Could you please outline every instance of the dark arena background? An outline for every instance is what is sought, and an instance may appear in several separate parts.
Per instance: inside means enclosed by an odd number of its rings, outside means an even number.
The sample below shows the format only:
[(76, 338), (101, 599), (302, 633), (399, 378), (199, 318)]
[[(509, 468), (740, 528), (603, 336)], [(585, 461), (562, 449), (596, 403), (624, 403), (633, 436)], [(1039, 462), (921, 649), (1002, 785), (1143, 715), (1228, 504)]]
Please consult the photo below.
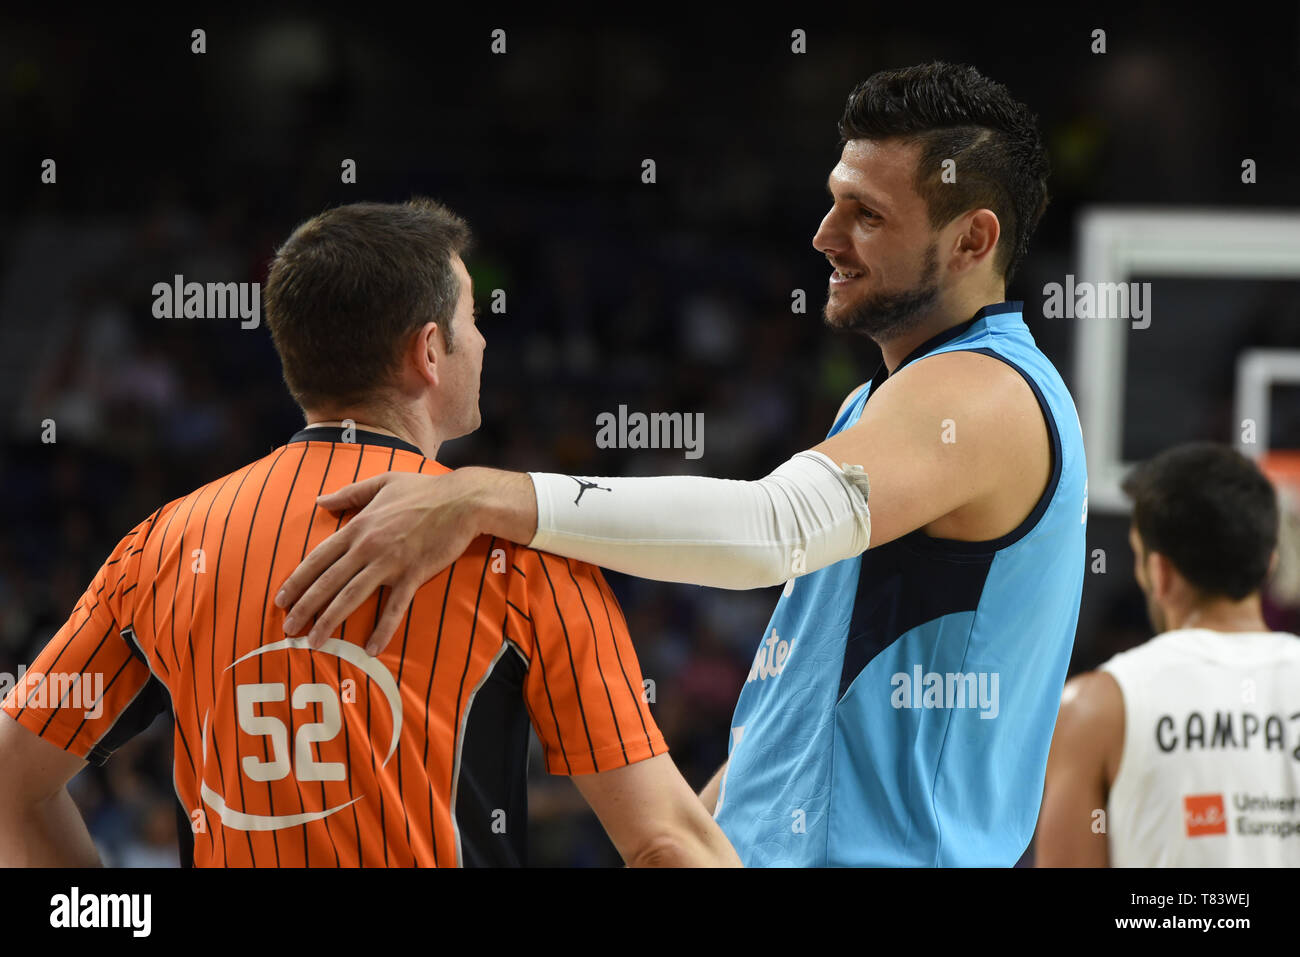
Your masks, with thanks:
[[(916, 4), (799, 8), (759, 15), (636, 9), (640, 19), (569, 21), (469, 7), (410, 23), (367, 6), (149, 16), (95, 9), (40, 23), (9, 10), (0, 19), (0, 593), (0, 673), (15, 674), (59, 628), (118, 539), (160, 505), (281, 445), (303, 422), (284, 387), (268, 331), (233, 319), (155, 319), (152, 288), (159, 281), (264, 282), (272, 252), (299, 222), (335, 204), (434, 196), (468, 219), (477, 241), (469, 256), (486, 338), (479, 431), (442, 448), (443, 463), (594, 475), (686, 473), (753, 480), (824, 437), (843, 398), (880, 364), (871, 341), (825, 328), (826, 265), (810, 241), (829, 204), (824, 183), (839, 154), (836, 124), (850, 88), (875, 71), (934, 60), (973, 64), (1036, 112), (1051, 157), (1050, 204), (1006, 297), (1023, 301), (1030, 332), (1063, 374), (1079, 409), (1090, 465), (1089, 557), (1071, 675), (1151, 637), (1117, 484), (1124, 465), (1191, 438), (1233, 443), (1281, 471), (1300, 442), (1300, 15), (1287, 4), (1201, 15), (1151, 3), (1019, 13), (1012, 7), (952, 14)], [(730, 715), (779, 589), (739, 593), (609, 575), (654, 692), (651, 708), (685, 777), (698, 790), (726, 756)], [(83, 771), (70, 789), (108, 866), (178, 865), (169, 728), (160, 720), (101, 769)], [(618, 866), (620, 858), (570, 781), (546, 775), (534, 753), (530, 791), (530, 865)], [(600, 448), (596, 417), (619, 409), (703, 414), (703, 451)], [(1051, 315), (1049, 289), (1077, 276), (1152, 283), (1150, 322)], [(1300, 632), (1300, 587), (1293, 576), (1268, 597), (1271, 627)]]

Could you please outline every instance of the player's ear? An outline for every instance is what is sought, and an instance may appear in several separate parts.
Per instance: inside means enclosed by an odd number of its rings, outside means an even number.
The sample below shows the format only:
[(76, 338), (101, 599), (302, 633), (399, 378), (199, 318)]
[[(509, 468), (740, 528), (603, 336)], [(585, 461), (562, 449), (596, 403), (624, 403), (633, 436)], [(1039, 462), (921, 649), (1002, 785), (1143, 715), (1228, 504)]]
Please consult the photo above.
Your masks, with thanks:
[(1165, 600), (1174, 587), (1176, 574), (1171, 563), (1164, 554), (1154, 551), (1148, 552), (1149, 570), (1152, 592), (1152, 596), (1158, 600)]
[(965, 260), (968, 265), (973, 265), (992, 255), (996, 247), (1000, 234), (1000, 223), (995, 213), (987, 208), (981, 208), (962, 217), (959, 221), (962, 225), (957, 238), (956, 255)]

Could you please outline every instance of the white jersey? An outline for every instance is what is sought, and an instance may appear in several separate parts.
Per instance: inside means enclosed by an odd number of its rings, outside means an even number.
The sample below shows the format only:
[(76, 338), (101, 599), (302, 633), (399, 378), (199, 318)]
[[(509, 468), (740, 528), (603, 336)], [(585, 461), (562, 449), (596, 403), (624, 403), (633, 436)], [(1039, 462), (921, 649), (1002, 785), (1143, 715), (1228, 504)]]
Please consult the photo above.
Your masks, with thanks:
[(1112, 866), (1300, 866), (1300, 637), (1284, 633), (1244, 633), (1183, 629), (1162, 634), (1140, 646), (1115, 656), (1100, 668), (1115, 677), (1124, 698), (1125, 729), (1122, 759), (1109, 795), (1106, 821)]

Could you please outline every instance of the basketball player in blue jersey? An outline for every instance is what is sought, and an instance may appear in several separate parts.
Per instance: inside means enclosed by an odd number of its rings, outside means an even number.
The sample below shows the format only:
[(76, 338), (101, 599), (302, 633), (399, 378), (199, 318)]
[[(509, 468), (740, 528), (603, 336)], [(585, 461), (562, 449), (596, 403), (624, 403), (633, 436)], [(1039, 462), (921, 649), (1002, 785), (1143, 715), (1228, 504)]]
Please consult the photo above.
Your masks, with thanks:
[(1073, 643), (1085, 566), (1086, 470), (1077, 414), (1061, 378), (1036, 345), (1006, 287), (1047, 204), (1047, 157), (1032, 113), (972, 68), (934, 63), (874, 75), (851, 92), (839, 126), (842, 152), (826, 183), (832, 202), (812, 241), (832, 267), (824, 316), (828, 326), (869, 335), (883, 350), (880, 371), (847, 397), (825, 440), (755, 482), (701, 477), (599, 478), (467, 468), (438, 478), (391, 474), (354, 485), (320, 501), (328, 509), (365, 509), (306, 558), (279, 595), (288, 633), (322, 641), (377, 587), (391, 589), (369, 645), (375, 651), (391, 638), (416, 587), (450, 563), (477, 534), (492, 534), (641, 577), (738, 589), (786, 583), (736, 706), (727, 762), (700, 795), (747, 865), (1014, 865), (1032, 838), (1055, 718)]

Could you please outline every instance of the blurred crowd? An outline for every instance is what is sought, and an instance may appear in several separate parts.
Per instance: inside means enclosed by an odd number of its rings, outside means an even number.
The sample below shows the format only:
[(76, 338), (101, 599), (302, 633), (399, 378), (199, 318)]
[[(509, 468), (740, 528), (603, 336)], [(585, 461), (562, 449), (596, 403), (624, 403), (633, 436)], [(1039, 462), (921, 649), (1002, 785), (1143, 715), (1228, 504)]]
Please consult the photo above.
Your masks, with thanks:
[[(755, 479), (824, 436), (844, 395), (874, 372), (880, 358), (871, 343), (826, 331), (820, 319), (827, 267), (809, 243), (826, 204), (822, 182), (836, 156), (835, 122), (850, 87), (873, 69), (936, 58), (976, 63), (1037, 110), (1054, 159), (1053, 203), (1010, 298), (1024, 299), (1031, 330), (1070, 379), (1070, 330), (1037, 316), (1035, 289), (1069, 269), (1074, 212), (1085, 202), (1238, 203), (1233, 175), (1214, 180), (1215, 164), (1234, 170), (1232, 99), (1251, 74), (1186, 70), (1189, 60), (1246, 68), (1221, 46), (1203, 50), (1184, 38), (1129, 37), (1103, 68), (1077, 52), (1074, 75), (1046, 65), (1072, 42), (1061, 34), (1015, 57), (989, 57), (976, 34), (926, 34), (894, 23), (880, 34), (823, 33), (817, 62), (792, 60), (780, 32), (769, 50), (751, 35), (724, 54), (669, 34), (521, 29), (504, 60), (479, 51), (434, 57), (414, 38), (377, 35), (322, 16), (211, 30), (206, 62), (177, 51), (116, 73), (111, 98), (94, 80), (103, 61), (84, 24), (59, 43), (0, 38), (5, 104), (16, 121), (2, 174), (12, 184), (19, 161), (58, 156), (60, 185), (8, 196), (0, 269), (0, 502), (0, 672), (14, 673), (58, 629), (119, 537), (160, 505), (279, 446), (301, 425), (264, 326), (242, 330), (237, 320), (155, 319), (151, 287), (180, 273), (189, 281), (262, 281), (275, 247), (299, 221), (334, 203), (434, 195), (470, 220), (478, 245), (466, 258), (480, 295), (486, 351), (479, 432), (444, 446), (442, 462), (601, 475), (682, 472)], [(698, 789), (725, 758), (732, 710), (778, 591), (734, 593), (610, 577), (654, 692), (652, 709), (686, 778)], [(109, 865), (175, 865), (176, 819), (168, 729), (161, 721), (72, 788)], [(1140, 595), (1128, 580), (1123, 518), (1097, 518), (1097, 537), (1115, 543), (1112, 575), (1086, 585), (1075, 667), (1087, 667), (1149, 636)], [(569, 781), (547, 777), (533, 760), (532, 863), (574, 865), (617, 864), (617, 856)], [(704, 413), (704, 454), (596, 448), (596, 415), (628, 410)], [(1274, 168), (1270, 196), (1296, 201), (1297, 172)], [(137, 49), (178, 41), (147, 24), (136, 37)], [(338, 184), (342, 157), (358, 159), (359, 185)], [(142, 143), (144, 129), (160, 122), (171, 145)], [(641, 182), (643, 157), (657, 158), (657, 183)], [(791, 313), (791, 290), (807, 290), (807, 312)], [(494, 314), (487, 293), (505, 290), (506, 314)], [(108, 142), (113, 154), (91, 164), (86, 154)], [(734, 79), (717, 83), (720, 56)]]

